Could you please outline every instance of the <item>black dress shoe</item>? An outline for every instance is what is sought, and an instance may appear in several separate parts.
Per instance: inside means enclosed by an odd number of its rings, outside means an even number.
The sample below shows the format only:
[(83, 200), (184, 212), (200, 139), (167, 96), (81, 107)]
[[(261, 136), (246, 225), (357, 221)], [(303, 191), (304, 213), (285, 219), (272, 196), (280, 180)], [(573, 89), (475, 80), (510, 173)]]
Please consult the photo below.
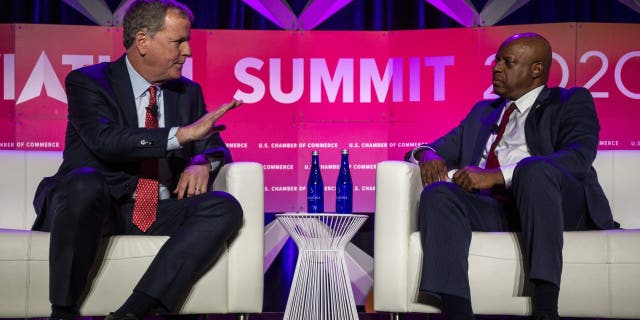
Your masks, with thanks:
[(139, 320), (139, 319), (136, 315), (129, 313), (128, 313), (124, 315), (116, 315), (115, 313), (111, 312), (105, 318), (105, 320)]

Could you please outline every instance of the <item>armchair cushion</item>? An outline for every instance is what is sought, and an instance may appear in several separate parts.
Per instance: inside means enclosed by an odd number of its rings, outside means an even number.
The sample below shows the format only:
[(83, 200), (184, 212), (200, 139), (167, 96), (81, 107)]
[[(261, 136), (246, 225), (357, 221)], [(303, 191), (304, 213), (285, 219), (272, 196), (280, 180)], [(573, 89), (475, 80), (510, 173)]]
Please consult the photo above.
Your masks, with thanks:
[[(1, 151), (0, 156), (0, 176), (11, 178), (0, 183), (0, 204), (2, 211), (0, 229), (0, 317), (44, 317), (50, 314), (48, 261), (49, 247), (49, 233), (28, 230), (33, 222), (35, 215), (31, 202), (36, 187), (42, 177), (53, 173), (62, 159), (60, 152)], [(242, 206), (244, 214), (244, 222), (239, 234), (222, 254), (214, 266), (199, 279), (186, 297), (180, 313), (256, 313), (262, 311), (263, 281), (263, 230), (264, 226), (263, 169), (259, 163), (237, 162), (223, 166), (214, 182), (214, 189), (228, 192), (236, 197)], [(96, 271), (93, 283), (81, 308), (82, 315), (105, 315), (114, 310), (122, 304), (168, 237), (160, 236), (112, 236), (107, 242), (102, 262)]]

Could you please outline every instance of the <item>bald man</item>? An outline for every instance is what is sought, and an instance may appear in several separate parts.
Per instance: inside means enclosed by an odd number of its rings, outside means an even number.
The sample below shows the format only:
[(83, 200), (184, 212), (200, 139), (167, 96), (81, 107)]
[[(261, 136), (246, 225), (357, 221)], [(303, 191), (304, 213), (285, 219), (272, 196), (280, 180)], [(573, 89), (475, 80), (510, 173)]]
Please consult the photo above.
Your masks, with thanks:
[(533, 319), (558, 319), (557, 307), (562, 269), (563, 230), (615, 229), (609, 204), (600, 186), (592, 164), (597, 153), (599, 124), (591, 94), (584, 88), (546, 88), (552, 57), (551, 46), (545, 38), (532, 32), (512, 35), (502, 43), (497, 53), (492, 71), (494, 91), (500, 99), (478, 102), (459, 125), (433, 143), (416, 148), (412, 153), (413, 160), (419, 164), (424, 185), (419, 208), (419, 225), (424, 256), (420, 290), (441, 297), (443, 312), (451, 319), (473, 319), (468, 278), (468, 254), (472, 231), (521, 231), (521, 242), (527, 275), (534, 285)]

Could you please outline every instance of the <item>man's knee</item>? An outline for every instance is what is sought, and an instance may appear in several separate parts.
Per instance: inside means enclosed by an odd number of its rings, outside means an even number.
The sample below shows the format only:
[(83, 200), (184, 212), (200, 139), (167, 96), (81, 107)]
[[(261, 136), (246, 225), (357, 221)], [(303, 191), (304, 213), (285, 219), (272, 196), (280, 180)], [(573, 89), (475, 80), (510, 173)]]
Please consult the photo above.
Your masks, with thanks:
[(107, 186), (104, 177), (96, 170), (92, 168), (87, 167), (75, 169), (67, 174), (64, 183), (64, 188), (71, 197), (103, 197), (107, 191)]
[(452, 183), (448, 182), (436, 182), (428, 185), (424, 188), (421, 194), (420, 201), (421, 204), (431, 204), (435, 202), (447, 202), (452, 197), (456, 196), (456, 189), (459, 187)]
[(537, 157), (533, 156), (524, 159), (517, 164), (514, 171), (512, 183), (513, 187), (516, 188), (524, 186), (534, 186), (542, 184), (549, 184), (556, 180), (560, 171), (557, 167), (552, 164), (549, 160), (542, 157)]
[(221, 216), (225, 217), (224, 221), (227, 223), (229, 228), (234, 229), (239, 229), (243, 220), (243, 211), (241, 206), (237, 199), (228, 193), (220, 191), (213, 191), (209, 193), (210, 197), (206, 201), (208, 206), (213, 206), (215, 210), (206, 210), (205, 214), (208, 214), (212, 216)]
[(438, 217), (442, 214), (447, 215), (451, 215), (448, 209), (458, 196), (457, 192), (459, 187), (453, 183), (447, 182), (436, 182), (431, 184), (430, 184), (424, 188), (421, 194), (419, 206), (420, 206), (419, 212), (421, 216), (420, 219), (428, 220), (433, 222), (440, 219)]
[(106, 182), (103, 176), (93, 168), (78, 168), (68, 173), (58, 187), (52, 200), (53, 215), (51, 218), (62, 215), (67, 223), (73, 220), (92, 221), (100, 221), (108, 212), (110, 196)]

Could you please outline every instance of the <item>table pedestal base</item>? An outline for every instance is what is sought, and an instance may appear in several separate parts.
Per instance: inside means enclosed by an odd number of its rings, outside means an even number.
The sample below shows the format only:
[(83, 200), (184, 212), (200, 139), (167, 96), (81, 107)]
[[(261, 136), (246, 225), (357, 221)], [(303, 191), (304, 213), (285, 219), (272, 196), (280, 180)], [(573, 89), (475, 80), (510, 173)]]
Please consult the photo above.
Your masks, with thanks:
[(276, 216), (299, 247), (299, 254), (293, 281), (284, 316), (284, 320), (358, 320), (358, 315), (354, 300), (346, 262), (344, 258), (344, 248), (368, 217), (364, 215), (342, 214), (281, 214)]
[(293, 282), (284, 318), (286, 320), (330, 320), (334, 319), (357, 320), (358, 318), (347, 268), (344, 258), (344, 251), (302, 251), (299, 255)]

